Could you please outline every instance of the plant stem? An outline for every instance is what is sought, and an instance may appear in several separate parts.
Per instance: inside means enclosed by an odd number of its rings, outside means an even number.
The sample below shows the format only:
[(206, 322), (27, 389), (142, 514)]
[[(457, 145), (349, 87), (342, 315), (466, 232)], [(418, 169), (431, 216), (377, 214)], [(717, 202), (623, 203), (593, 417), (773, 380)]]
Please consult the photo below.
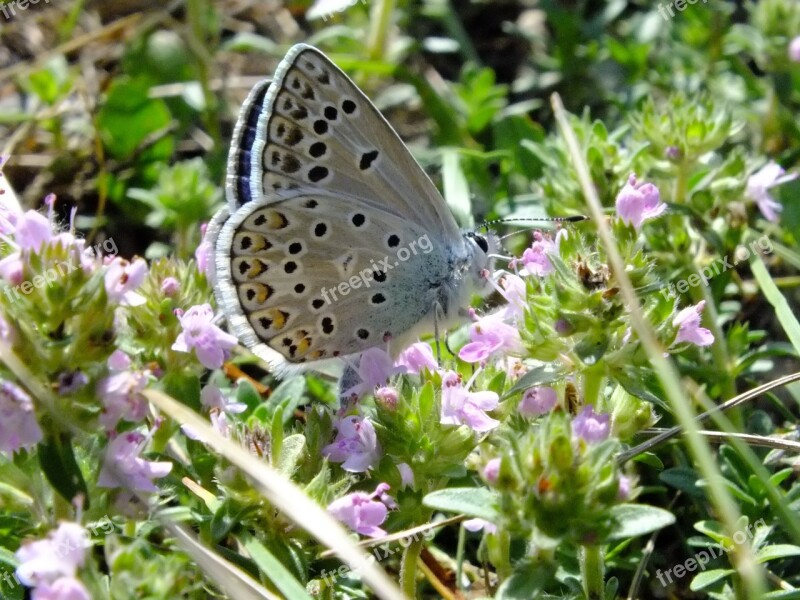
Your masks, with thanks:
[(370, 20), (374, 26), (370, 30), (367, 47), (369, 59), (375, 61), (383, 59), (385, 50), (386, 41), (388, 37), (388, 30), (391, 24), (391, 17), (395, 4), (395, 0), (376, 0)]
[(585, 545), (581, 547), (580, 561), (580, 565), (583, 582), (584, 594), (588, 600), (599, 600), (603, 597), (604, 587), (604, 562), (602, 550), (600, 546), (592, 545)]
[(418, 560), (423, 546), (423, 539), (414, 539), (410, 545), (405, 550), (401, 562), (400, 581), (401, 589), (406, 597), (411, 599), (416, 598), (416, 578), (417, 573), (416, 569)]

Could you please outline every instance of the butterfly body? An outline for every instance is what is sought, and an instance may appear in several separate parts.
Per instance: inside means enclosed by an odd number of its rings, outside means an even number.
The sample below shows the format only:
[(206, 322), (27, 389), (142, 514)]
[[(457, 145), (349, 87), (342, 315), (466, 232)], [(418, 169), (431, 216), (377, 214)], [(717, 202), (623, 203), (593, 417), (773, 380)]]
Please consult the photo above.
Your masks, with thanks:
[(294, 365), (318, 367), (327, 361), (356, 354), (376, 345), (398, 352), (436, 324), (445, 329), (463, 318), (472, 293), (490, 289), (484, 273), (491, 269), (490, 246), (495, 243), (471, 232), (460, 232), (441, 195), (384, 118), (348, 77), (315, 48), (299, 45), (292, 48), (277, 69), (274, 80), (256, 85), (245, 103), (234, 131), (228, 167), (227, 204), (210, 223), (206, 236), (214, 248), (215, 264), (213, 282), (217, 301), (235, 335), (254, 352), (280, 371)]

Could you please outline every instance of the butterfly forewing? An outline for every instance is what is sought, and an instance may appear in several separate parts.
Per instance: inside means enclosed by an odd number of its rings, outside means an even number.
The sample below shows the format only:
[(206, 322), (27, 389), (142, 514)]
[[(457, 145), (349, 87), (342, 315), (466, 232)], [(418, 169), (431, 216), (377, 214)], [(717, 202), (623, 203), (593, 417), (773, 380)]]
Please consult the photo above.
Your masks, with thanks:
[(264, 114), (258, 127), (258, 135), (251, 148), (254, 158), (251, 164), (250, 184), (252, 199), (291, 189), (310, 191), (321, 189), (333, 194), (342, 193), (375, 207), (424, 225), (441, 236), (458, 236), (458, 228), (440, 194), (389, 124), (367, 98), (346, 75), (319, 51), (309, 46), (299, 45), (292, 48), (279, 66), (272, 84), (266, 94)]
[[(242, 106), (233, 132), (227, 167), (226, 194), (229, 210), (234, 212), (239, 206), (253, 200), (250, 183), (250, 179), (253, 168), (253, 159), (252, 148), (258, 136), (258, 126), (262, 119), (265, 108), (264, 103), (271, 80), (267, 79), (257, 83), (251, 90)], [(256, 158), (254, 166), (258, 167), (259, 162)]]

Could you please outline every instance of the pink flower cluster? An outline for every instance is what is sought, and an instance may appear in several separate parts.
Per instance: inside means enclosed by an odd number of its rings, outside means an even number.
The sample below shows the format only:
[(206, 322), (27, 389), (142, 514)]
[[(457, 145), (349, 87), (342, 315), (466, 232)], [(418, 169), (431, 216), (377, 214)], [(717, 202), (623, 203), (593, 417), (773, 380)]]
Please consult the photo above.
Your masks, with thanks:
[(36, 419), (32, 399), (23, 389), (8, 381), (0, 380), (0, 451), (12, 454), (24, 448), (32, 447), (42, 440), (43, 434)]
[(91, 545), (87, 531), (76, 523), (62, 522), (56, 530), (50, 532), (46, 539), (24, 543), (16, 553), (16, 557), (20, 563), (15, 573), (23, 584), (33, 588), (32, 600), (92, 600), (89, 592), (76, 577), (78, 569), (84, 565), (86, 551)]

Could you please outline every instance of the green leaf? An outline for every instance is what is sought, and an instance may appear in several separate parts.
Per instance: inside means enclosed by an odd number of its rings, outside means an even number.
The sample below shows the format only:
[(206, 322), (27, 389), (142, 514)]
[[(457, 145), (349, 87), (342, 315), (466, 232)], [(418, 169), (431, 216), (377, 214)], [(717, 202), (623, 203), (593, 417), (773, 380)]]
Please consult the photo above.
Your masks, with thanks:
[(730, 569), (714, 569), (698, 574), (692, 581), (689, 588), (693, 591), (698, 591), (704, 589), (721, 580), (735, 573), (735, 571)]
[(286, 437), (283, 441), (279, 462), (274, 466), (279, 472), (287, 477), (291, 476), (297, 468), (303, 455), (306, 445), (306, 439), (304, 435), (298, 433)]
[(430, 381), (427, 381), (420, 391), (418, 399), (418, 408), (421, 419), (423, 422), (428, 419), (433, 409), (435, 397), (433, 385)]
[(495, 600), (533, 600), (542, 597), (545, 586), (552, 578), (552, 574), (548, 572), (547, 566), (541, 564), (532, 567), (529, 563), (522, 565), (507, 579), (503, 583), (495, 596)]
[(767, 593), (762, 596), (762, 600), (796, 600), (800, 599), (800, 589), (792, 589), (790, 590), (780, 590), (772, 592)]
[(283, 410), (281, 406), (278, 406), (273, 414), (271, 426), (270, 447), (270, 460), (273, 467), (278, 468), (276, 467), (281, 461), (281, 455), (283, 447), (284, 432), (283, 427)]
[(230, 533), (241, 520), (241, 516), (243, 512), (242, 508), (233, 500), (227, 499), (213, 515), (210, 525), (210, 529), (212, 540), (217, 543)]
[(443, 190), (446, 201), (461, 226), (468, 227), (475, 225), (472, 214), (469, 186), (460, 164), (460, 157), (457, 150), (448, 148), (443, 150)]
[(610, 540), (629, 538), (648, 534), (673, 524), (676, 517), (669, 511), (648, 505), (634, 504), (624, 504), (611, 507), (610, 512), (617, 522), (617, 526), (612, 531), (609, 536)]
[(705, 492), (698, 487), (697, 483), (699, 479), (697, 472), (692, 469), (684, 467), (678, 467), (665, 470), (659, 475), (659, 479), (666, 484), (682, 491), (695, 497), (705, 497)]
[(514, 161), (513, 171), (528, 178), (532, 178), (541, 172), (541, 164), (535, 157), (521, 142), (534, 140), (540, 143), (544, 137), (541, 126), (536, 125), (527, 115), (515, 115), (508, 116), (497, 121), (493, 125), (494, 135), (498, 148), (506, 148), (512, 152)]
[(106, 101), (98, 113), (98, 128), (103, 141), (112, 156), (119, 159), (129, 158), (149, 135), (167, 126), (172, 118), (164, 102), (158, 99), (148, 98), (149, 84), (143, 79), (132, 79), (123, 77), (114, 79), (109, 89)]
[(665, 410), (669, 410), (667, 404), (651, 389), (658, 389), (658, 382), (652, 370), (630, 366), (626, 366), (622, 368), (614, 370), (613, 376), (624, 389), (630, 394), (654, 404)]
[(756, 553), (756, 558), (757, 562), (762, 563), (783, 558), (800, 555), (800, 546), (788, 544), (774, 544), (760, 549)]
[(655, 454), (651, 452), (645, 452), (638, 455), (632, 459), (637, 462), (641, 462), (659, 470), (664, 470), (664, 465), (660, 458)]
[(248, 408), (248, 411), (253, 411), (262, 403), (262, 398), (253, 384), (247, 378), (240, 378), (237, 382), (237, 387), (236, 396), (237, 402), (245, 404)]
[(556, 364), (545, 364), (529, 371), (518, 380), (502, 397), (504, 399), (535, 386), (543, 385), (551, 383), (560, 379), (564, 376), (564, 372)]
[(494, 524), (500, 519), (495, 507), (499, 500), (497, 493), (487, 488), (450, 488), (432, 492), (424, 497), (423, 504), (428, 507), (447, 512), (463, 513), (475, 517), (481, 518)]
[(727, 535), (721, 523), (713, 520), (703, 520), (694, 524), (694, 528), (699, 532), (702, 533), (712, 539), (719, 544), (730, 545), (731, 540)]
[(306, 386), (305, 377), (301, 376), (296, 376), (289, 379), (284, 380), (273, 392), (269, 399), (269, 403), (273, 406), (281, 406), (283, 423), (284, 424), (293, 418), (295, 409), (306, 401)]
[(792, 344), (797, 354), (800, 355), (800, 325), (792, 309), (770, 276), (764, 263), (761, 258), (755, 255), (755, 258), (749, 263), (754, 276), (766, 298), (775, 309), (775, 313), (788, 338)]
[(76, 460), (70, 436), (66, 434), (57, 434), (46, 437), (38, 446), (38, 458), (43, 471), (51, 484), (62, 497), (71, 503), (78, 494), (82, 495), (84, 508), (89, 508), (89, 496), (87, 486)]
[(313, 600), (306, 590), (305, 586), (299, 582), (284, 565), (281, 561), (276, 558), (264, 545), (252, 538), (250, 539), (244, 541), (244, 545), (248, 552), (264, 575), (268, 577), (272, 582), (285, 597), (300, 600)]

